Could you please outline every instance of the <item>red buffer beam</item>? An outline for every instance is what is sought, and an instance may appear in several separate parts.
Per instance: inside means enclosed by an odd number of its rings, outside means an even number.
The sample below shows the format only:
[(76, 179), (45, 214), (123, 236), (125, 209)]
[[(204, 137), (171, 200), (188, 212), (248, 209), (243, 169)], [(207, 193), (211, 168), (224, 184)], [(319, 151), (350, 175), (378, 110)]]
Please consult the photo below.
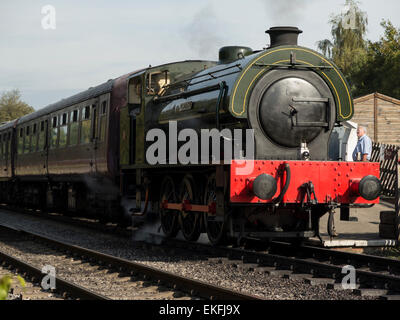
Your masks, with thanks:
[[(282, 192), (286, 185), (287, 190), (282, 199), (282, 203), (300, 204), (304, 196), (304, 185), (312, 182), (315, 192), (315, 196), (319, 204), (335, 202), (345, 204), (379, 204), (379, 196), (381, 189), (380, 178), (380, 164), (365, 162), (330, 162), (300, 161), (253, 161), (233, 160), (231, 165), (230, 184), (230, 202), (235, 203), (272, 203)], [(288, 182), (288, 171), (284, 169), (289, 167), (290, 173)], [(259, 198), (256, 194), (268, 195)], [(266, 188), (269, 192), (263, 192)]]

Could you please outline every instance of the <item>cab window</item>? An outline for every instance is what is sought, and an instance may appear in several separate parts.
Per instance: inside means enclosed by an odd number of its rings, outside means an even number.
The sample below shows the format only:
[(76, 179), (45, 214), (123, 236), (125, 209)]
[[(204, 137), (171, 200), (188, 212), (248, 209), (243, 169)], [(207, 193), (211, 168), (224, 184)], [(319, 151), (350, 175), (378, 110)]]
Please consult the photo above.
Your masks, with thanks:
[(157, 95), (161, 96), (165, 93), (166, 89), (166, 88), (170, 83), (170, 81), (168, 71), (164, 71), (162, 72), (157, 72), (151, 73), (148, 75), (147, 82), (147, 94), (150, 95)]

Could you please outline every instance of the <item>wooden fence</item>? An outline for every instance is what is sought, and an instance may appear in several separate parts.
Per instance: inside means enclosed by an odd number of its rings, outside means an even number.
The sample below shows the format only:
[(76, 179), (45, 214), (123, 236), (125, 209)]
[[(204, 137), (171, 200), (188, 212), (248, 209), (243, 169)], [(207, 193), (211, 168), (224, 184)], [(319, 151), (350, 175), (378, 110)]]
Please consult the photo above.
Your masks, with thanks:
[(387, 197), (396, 198), (398, 191), (398, 155), (400, 147), (393, 145), (387, 145), (379, 143), (373, 143), (373, 149), (371, 159), (372, 162), (380, 162), (381, 166), (381, 179), (383, 190), (382, 194)]

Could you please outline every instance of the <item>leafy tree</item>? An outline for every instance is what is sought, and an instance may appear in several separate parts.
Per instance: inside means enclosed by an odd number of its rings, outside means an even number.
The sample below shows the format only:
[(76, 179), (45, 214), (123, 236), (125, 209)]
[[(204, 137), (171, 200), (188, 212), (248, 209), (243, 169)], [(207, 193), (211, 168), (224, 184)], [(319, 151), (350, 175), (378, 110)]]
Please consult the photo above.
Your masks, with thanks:
[(33, 108), (21, 100), (21, 95), (19, 90), (15, 89), (16, 90), (7, 91), (3, 93), (0, 97), (0, 123), (13, 120), (33, 112), (34, 110)]
[(391, 22), (383, 20), (381, 25), (384, 29), (384, 35), (376, 42), (368, 41), (366, 52), (359, 56), (349, 75), (350, 80), (353, 85), (353, 95), (358, 96), (378, 92), (400, 99), (400, 29), (395, 28)]
[(332, 26), (331, 33), (333, 41), (327, 39), (317, 42), (318, 49), (325, 55), (334, 61), (343, 72), (347, 77), (350, 73), (355, 59), (365, 51), (366, 45), (365, 34), (366, 36), (368, 21), (367, 14), (360, 9), (358, 5), (359, 3), (354, 0), (346, 0), (346, 11), (336, 15), (332, 15), (329, 22)]

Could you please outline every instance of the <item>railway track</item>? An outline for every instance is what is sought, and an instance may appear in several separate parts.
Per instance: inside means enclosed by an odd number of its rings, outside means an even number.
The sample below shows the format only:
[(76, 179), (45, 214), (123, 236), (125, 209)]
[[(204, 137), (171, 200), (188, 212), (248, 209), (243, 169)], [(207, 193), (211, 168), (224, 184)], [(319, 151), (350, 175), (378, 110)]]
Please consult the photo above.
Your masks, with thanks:
[[(345, 266), (350, 266), (354, 268), (356, 281), (354, 291), (356, 295), (378, 297), (383, 300), (400, 300), (400, 260), (376, 256), (354, 253), (304, 245), (296, 246), (282, 242), (270, 242), (268, 248), (250, 249), (227, 247), (213, 247), (207, 244), (191, 243), (176, 239), (162, 239), (162, 245), (194, 251), (206, 252), (213, 257), (209, 258), (218, 263), (231, 264), (237, 267), (257, 272), (281, 276), (287, 278), (303, 278), (308, 284), (326, 284), (328, 289), (343, 290), (342, 281), (346, 274), (342, 273)], [(152, 235), (153, 240), (160, 235)], [(158, 246), (149, 242), (149, 246)]]
[[(354, 267), (356, 274), (356, 281), (354, 293), (363, 296), (374, 296), (384, 300), (400, 300), (400, 261), (372, 255), (358, 254), (306, 245), (295, 246), (282, 242), (270, 242), (268, 248), (249, 249), (230, 247), (215, 247), (197, 242), (193, 243), (177, 239), (167, 239), (158, 234), (149, 234), (148, 238), (151, 242), (141, 243), (147, 250), (154, 248), (165, 250), (171, 249), (172, 255), (176, 248), (186, 251), (204, 253), (213, 262), (233, 265), (239, 268), (290, 278), (303, 278), (308, 284), (326, 284), (328, 289), (342, 290), (342, 281), (345, 274), (341, 274), (344, 266), (349, 265)], [(118, 235), (129, 236), (132, 231), (119, 228), (108, 228), (101, 224), (89, 222), (82, 225), (94, 229), (113, 233), (113, 230), (118, 230)], [(55, 220), (82, 226), (81, 221), (62, 216), (55, 216)], [(53, 219), (52, 215), (44, 214), (43, 217)], [(256, 242), (254, 247), (260, 247)], [(116, 266), (124, 268), (123, 264)], [(85, 256), (84, 251), (80, 254)]]
[[(52, 290), (52, 292), (56, 292), (60, 294), (64, 299), (70, 298), (86, 300), (108, 300), (108, 298), (102, 295), (96, 293), (83, 287), (61, 278), (57, 276), (55, 278), (56, 285), (57, 283), (56, 289)], [(37, 282), (44, 277), (42, 270), (29, 263), (28, 263), (2, 251), (0, 251), (0, 259), (2, 267), (15, 270), (16, 273), (21, 274), (25, 278), (29, 277), (29, 280), (33, 282)], [(13, 230), (15, 232), (19, 232), (14, 229), (7, 228), (7, 231)], [(0, 229), (4, 230), (6, 228), (2, 226)]]
[[(151, 281), (157, 285), (186, 293), (190, 297), (214, 300), (261, 300), (260, 297), (245, 294), (185, 277), (180, 276), (141, 264), (102, 253), (56, 240), (34, 233), (19, 229), (15, 229), (4, 225), (0, 225), (0, 230), (7, 232), (11, 232), (15, 235), (27, 237), (45, 244), (46, 245), (69, 256), (73, 256), (83, 261), (89, 261), (94, 264), (104, 267), (112, 271), (131, 275), (146, 281)], [(78, 296), (78, 291), (80, 288), (82, 292), (79, 297), (83, 299), (107, 299), (106, 297), (94, 294), (90, 295), (86, 289), (69, 283), (62, 279), (57, 279), (57, 289), (66, 292), (70, 292)], [(27, 267), (25, 263), (8, 255), (0, 256), (0, 260), (10, 261), (14, 259), (11, 263), (37, 278), (44, 277), (40, 270), (31, 266), (31, 268)], [(85, 289), (87, 292), (85, 297), (83, 292)]]

